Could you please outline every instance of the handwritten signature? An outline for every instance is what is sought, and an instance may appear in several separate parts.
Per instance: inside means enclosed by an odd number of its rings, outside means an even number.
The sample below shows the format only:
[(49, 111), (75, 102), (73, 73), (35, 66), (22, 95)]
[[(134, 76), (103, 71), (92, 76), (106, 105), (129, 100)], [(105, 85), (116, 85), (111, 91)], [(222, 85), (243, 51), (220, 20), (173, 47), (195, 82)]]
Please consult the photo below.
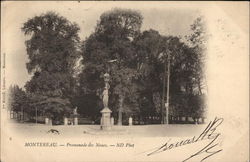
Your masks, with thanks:
[(210, 157), (222, 151), (222, 149), (217, 149), (216, 151), (216, 146), (219, 144), (217, 139), (221, 134), (216, 132), (216, 128), (217, 129), (219, 125), (221, 125), (224, 119), (215, 117), (216, 118), (212, 121), (210, 121), (206, 128), (203, 131), (199, 136), (194, 136), (191, 138), (184, 140), (183, 140), (176, 142), (170, 144), (171, 139), (170, 139), (163, 145), (157, 148), (152, 152), (148, 153), (147, 156), (149, 156), (163, 152), (174, 148), (186, 145), (191, 144), (207, 139), (212, 140), (207, 145), (197, 152), (193, 154), (189, 157), (182, 161), (185, 162), (199, 155), (205, 154), (206, 156), (200, 161), (203, 161), (209, 157)]

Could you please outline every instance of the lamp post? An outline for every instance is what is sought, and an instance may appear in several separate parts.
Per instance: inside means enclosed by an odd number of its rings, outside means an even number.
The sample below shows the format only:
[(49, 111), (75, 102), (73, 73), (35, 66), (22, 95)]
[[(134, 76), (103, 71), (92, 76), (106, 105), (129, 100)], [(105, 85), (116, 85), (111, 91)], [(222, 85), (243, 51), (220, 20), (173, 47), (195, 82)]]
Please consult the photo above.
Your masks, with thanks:
[(170, 54), (168, 51), (168, 55), (167, 66), (168, 64), (167, 73), (167, 96), (165, 97), (167, 97), (165, 106), (166, 108), (166, 124), (169, 124), (169, 89), (170, 75)]
[(24, 122), (24, 111), (22, 106), (21, 111), (21, 121)]
[(36, 125), (37, 123), (37, 107), (35, 108), (36, 110), (35, 109), (36, 120)]
[[(169, 89), (170, 85), (169, 87), (170, 75), (170, 53), (171, 52), (167, 51), (167, 61), (165, 56), (164, 63), (164, 68), (163, 83), (163, 87), (162, 104), (162, 119), (161, 123), (164, 124), (169, 124)], [(167, 73), (167, 92), (165, 92), (166, 90), (166, 71)], [(165, 114), (166, 116), (164, 117), (164, 109), (165, 107), (166, 114)], [(166, 96), (166, 103), (165, 100), (165, 94)]]
[(161, 123), (164, 124), (165, 123), (164, 112), (165, 98), (165, 90), (166, 76), (165, 77), (166, 73), (166, 59), (165, 59), (164, 63), (164, 67), (163, 82), (163, 87), (162, 102), (162, 108), (161, 112), (162, 110), (161, 115)]

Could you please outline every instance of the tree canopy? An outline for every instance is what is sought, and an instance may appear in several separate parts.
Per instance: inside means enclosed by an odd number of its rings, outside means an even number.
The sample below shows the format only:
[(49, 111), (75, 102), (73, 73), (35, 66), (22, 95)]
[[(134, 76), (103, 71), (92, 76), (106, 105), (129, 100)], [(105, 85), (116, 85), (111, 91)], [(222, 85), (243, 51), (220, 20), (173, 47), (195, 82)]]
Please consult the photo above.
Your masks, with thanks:
[[(195, 47), (183, 42), (180, 37), (170, 36), (163, 36), (157, 31), (152, 29), (141, 32), (140, 29), (142, 22), (142, 17), (138, 12), (129, 10), (117, 9), (103, 13), (100, 17), (95, 32), (90, 35), (84, 42), (82, 47), (82, 51), (84, 69), (81, 75), (81, 84), (82, 90), (81, 95), (85, 94), (100, 95), (104, 86), (104, 82), (102, 78), (103, 74), (107, 72), (111, 75), (111, 79), (110, 83), (111, 87), (110, 92), (110, 106), (113, 112), (117, 112), (121, 111), (127, 114), (142, 114), (147, 115), (158, 114), (161, 112), (162, 102), (161, 104), (164, 76), (164, 65), (166, 61), (167, 55), (170, 55), (171, 63), (170, 93), (171, 109), (171, 115), (190, 115), (194, 117), (192, 104), (198, 102), (195, 91), (197, 87), (197, 81), (201, 74), (198, 67), (204, 66), (199, 61), (201, 56), (197, 51)], [(193, 34), (187, 37), (189, 43), (192, 40)], [(100, 109), (100, 104), (97, 104), (96, 110)], [(197, 36), (196, 30), (192, 25), (190, 30), (195, 30)], [(125, 24), (130, 22), (130, 26)], [(197, 19), (194, 23), (196, 25)]]
[(21, 112), (22, 110), (27, 108), (28, 106), (28, 99), (26, 94), (24, 90), (17, 85), (11, 85), (9, 88), (9, 92), (8, 90), (9, 95), (8, 102), (10, 110), (14, 111), (15, 112)]
[[(103, 13), (97, 23), (94, 32), (87, 38), (81, 42), (78, 33), (80, 29), (78, 25), (53, 12), (48, 12), (32, 18), (26, 21), (21, 29), (27, 37), (26, 46), (28, 58), (27, 69), (32, 76), (31, 80), (26, 83), (24, 92), (18, 88), (14, 88), (17, 95), (12, 107), (18, 104), (20, 98), (27, 97), (31, 113), (36, 109), (40, 113), (57, 120), (72, 113), (72, 108), (77, 106), (80, 114), (96, 118), (101, 115), (100, 111), (103, 107), (101, 98), (104, 87), (104, 73), (110, 73), (109, 108), (113, 111), (112, 115), (120, 124), (122, 121), (122, 115), (125, 117), (133, 116), (143, 118), (149, 116), (159, 116), (166, 109), (163, 109), (165, 100), (162, 90), (166, 89), (166, 68), (168, 57), (170, 64), (170, 116), (186, 116), (199, 117), (204, 115), (205, 109), (204, 97), (205, 99), (204, 86), (205, 78), (204, 74), (206, 34), (204, 20), (202, 17), (198, 17), (190, 27), (191, 33), (184, 38), (170, 35), (164, 36), (157, 31), (152, 29), (141, 31), (141, 27), (143, 22), (143, 18), (139, 11), (127, 9), (119, 9), (117, 8)], [(80, 64), (83, 68), (81, 72), (77, 68), (80, 58), (82, 58)]]
[(48, 12), (46, 13), (32, 18), (25, 22), (22, 29), (25, 35), (29, 35), (30, 39), (26, 41), (26, 47), (29, 60), (27, 64), (27, 69), (29, 73), (33, 74), (31, 80), (25, 84), (27, 92), (32, 94), (37, 99), (34, 104), (42, 109), (42, 111), (53, 118), (57, 116), (63, 116), (61, 114), (65, 115), (69, 113), (69, 108), (72, 109), (72, 105), (69, 100), (73, 98), (75, 83), (73, 76), (76, 59), (79, 58), (79, 40), (78, 31), (80, 30), (77, 24), (72, 23), (65, 18), (53, 12)]

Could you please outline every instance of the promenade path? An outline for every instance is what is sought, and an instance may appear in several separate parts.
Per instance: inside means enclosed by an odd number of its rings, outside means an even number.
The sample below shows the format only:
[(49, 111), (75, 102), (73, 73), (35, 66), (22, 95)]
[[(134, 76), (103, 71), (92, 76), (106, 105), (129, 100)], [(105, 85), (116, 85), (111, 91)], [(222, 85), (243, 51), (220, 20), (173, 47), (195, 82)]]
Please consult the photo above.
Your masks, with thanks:
[[(88, 137), (95, 136), (104, 137), (102, 136), (109, 137), (141, 137), (139, 136), (146, 137), (164, 137), (162, 136), (174, 137), (191, 136), (195, 134), (199, 134), (208, 125), (204, 124), (197, 125), (189, 124), (181, 124), (159, 125), (161, 124), (153, 125), (144, 125), (122, 126), (112, 126), (112, 130), (106, 131), (100, 130), (100, 125), (57, 125), (53, 126), (41, 124), (19, 123), (12, 123), (7, 126), (16, 133), (28, 137), (44, 137), (48, 136), (69, 137), (79, 137), (84, 136)], [(47, 132), (51, 129), (59, 130), (59, 134), (55, 133)]]

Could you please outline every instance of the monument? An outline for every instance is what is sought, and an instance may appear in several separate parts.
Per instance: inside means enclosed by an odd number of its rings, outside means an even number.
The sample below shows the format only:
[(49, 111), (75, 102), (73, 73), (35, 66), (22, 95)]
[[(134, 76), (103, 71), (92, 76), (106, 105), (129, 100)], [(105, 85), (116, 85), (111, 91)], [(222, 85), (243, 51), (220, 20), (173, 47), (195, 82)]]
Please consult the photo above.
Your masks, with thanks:
[(101, 122), (101, 129), (104, 130), (110, 130), (111, 128), (111, 120), (110, 116), (112, 111), (108, 108), (108, 102), (109, 96), (108, 91), (110, 87), (109, 85), (110, 75), (107, 73), (104, 74), (104, 79), (105, 85), (104, 90), (102, 94), (102, 98), (104, 107), (101, 111), (102, 115)]

